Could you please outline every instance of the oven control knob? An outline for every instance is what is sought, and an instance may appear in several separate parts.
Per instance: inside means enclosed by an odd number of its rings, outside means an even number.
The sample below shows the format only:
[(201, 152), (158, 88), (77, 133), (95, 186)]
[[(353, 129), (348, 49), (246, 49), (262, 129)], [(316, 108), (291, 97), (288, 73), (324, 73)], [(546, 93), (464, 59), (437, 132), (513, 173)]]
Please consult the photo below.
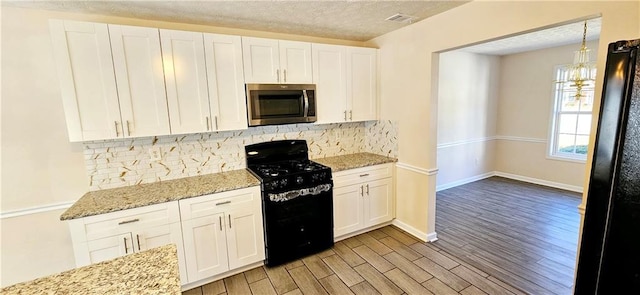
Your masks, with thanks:
[(303, 177), (299, 176), (297, 177), (296, 178), (296, 183), (298, 184), (302, 184), (304, 181)]

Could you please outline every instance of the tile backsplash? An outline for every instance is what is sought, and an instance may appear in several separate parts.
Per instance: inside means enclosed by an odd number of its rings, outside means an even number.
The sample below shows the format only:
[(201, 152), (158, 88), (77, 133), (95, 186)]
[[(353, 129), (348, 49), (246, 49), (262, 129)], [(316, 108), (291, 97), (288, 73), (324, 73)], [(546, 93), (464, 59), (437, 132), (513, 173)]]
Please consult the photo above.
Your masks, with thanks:
[[(90, 190), (98, 190), (173, 179), (245, 168), (244, 145), (267, 141), (287, 139), (307, 139), (310, 158), (320, 158), (362, 152), (368, 152), (397, 158), (397, 123), (390, 121), (370, 121), (363, 122), (332, 124), (301, 124), (255, 127), (245, 130), (151, 137), (85, 142), (84, 154)], [(160, 150), (161, 157), (160, 161), (152, 161), (149, 150), (152, 148)]]

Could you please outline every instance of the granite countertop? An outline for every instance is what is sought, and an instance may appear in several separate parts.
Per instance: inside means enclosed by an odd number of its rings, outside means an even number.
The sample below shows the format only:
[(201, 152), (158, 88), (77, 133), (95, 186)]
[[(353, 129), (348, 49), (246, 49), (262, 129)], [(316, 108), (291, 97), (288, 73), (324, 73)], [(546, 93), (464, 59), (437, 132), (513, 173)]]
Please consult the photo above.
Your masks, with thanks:
[(61, 215), (60, 220), (67, 220), (145, 206), (215, 193), (259, 185), (259, 181), (246, 169), (232, 171), (178, 179), (146, 184), (88, 192), (83, 196)]
[(358, 153), (346, 155), (323, 158), (314, 159), (312, 160), (316, 162), (332, 168), (332, 172), (336, 172), (351, 169), (381, 164), (397, 162), (396, 158), (387, 157), (370, 153)]
[(8, 295), (17, 294), (143, 294), (181, 294), (181, 285), (179, 277), (177, 250), (175, 245), (168, 245), (137, 253), (67, 271), (61, 273), (14, 285), (1, 289), (0, 293)]

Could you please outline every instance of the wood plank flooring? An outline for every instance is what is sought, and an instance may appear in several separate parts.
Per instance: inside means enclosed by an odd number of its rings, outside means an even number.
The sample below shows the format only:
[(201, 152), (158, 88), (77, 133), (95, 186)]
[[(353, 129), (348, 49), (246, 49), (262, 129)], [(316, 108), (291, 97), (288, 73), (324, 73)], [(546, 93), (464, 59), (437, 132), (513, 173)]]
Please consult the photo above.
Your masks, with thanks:
[(183, 295), (254, 294), (489, 294), (569, 294), (571, 289), (579, 218), (577, 209), (580, 199), (576, 194), (495, 177), (437, 193), (436, 223), (439, 241), (432, 243), (423, 243), (395, 227), (389, 226), (337, 242), (332, 249), (274, 268), (260, 267), (184, 292)]
[(421, 242), (395, 227), (389, 226), (337, 242), (332, 249), (277, 267), (260, 267), (184, 292), (183, 295), (258, 294), (398, 294), (514, 294), (509, 284), (473, 267), (432, 245)]
[[(493, 176), (487, 179), (442, 191), (437, 193), (436, 217), (436, 229), (439, 240), (431, 245), (449, 253), (458, 259), (528, 294), (571, 294), (575, 263), (580, 218), (577, 207), (581, 201), (580, 194)], [(459, 276), (464, 277), (459, 271), (452, 271)], [(473, 279), (467, 277), (468, 281), (474, 283)]]

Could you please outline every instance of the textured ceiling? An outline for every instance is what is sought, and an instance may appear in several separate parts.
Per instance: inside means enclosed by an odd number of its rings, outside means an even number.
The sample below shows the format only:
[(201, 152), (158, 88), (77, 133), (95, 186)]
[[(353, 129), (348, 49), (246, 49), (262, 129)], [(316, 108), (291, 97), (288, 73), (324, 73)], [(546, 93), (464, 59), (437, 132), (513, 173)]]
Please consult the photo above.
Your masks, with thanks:
[[(536, 31), (480, 44), (459, 49), (462, 51), (482, 54), (499, 55), (504, 55), (565, 45), (579, 43), (582, 41), (584, 25), (584, 21), (579, 22)], [(599, 38), (601, 27), (601, 18), (587, 20), (587, 41), (595, 40)]]
[[(469, 1), (448, 0), (380, 1), (363, 0), (285, 1), (255, 0), (251, 1), (214, 0), (202, 1), (152, 1), (148, 0), (132, 1), (78, 1), (74, 0), (58, 1), (43, 1), (23, 0), (13, 1), (1, 0), (3, 6), (7, 6), (104, 15), (173, 22), (216, 26), (349, 40), (365, 41), (403, 27), (409, 24), (386, 21), (387, 17), (400, 13), (417, 17), (416, 22), (464, 4)], [(582, 39), (583, 22), (578, 22), (509, 37), (460, 49), (464, 51), (484, 54), (503, 55), (539, 49), (578, 43)], [(599, 39), (601, 18), (588, 20), (588, 29), (587, 40)]]
[(322, 37), (348, 40), (365, 41), (408, 25), (384, 20), (388, 17), (398, 13), (416, 16), (418, 21), (464, 4), (469, 1), (434, 1), (430, 0), (402, 1), (214, 1), (95, 1), (2, 1), (2, 5), (8, 6), (104, 15), (215, 26)]

